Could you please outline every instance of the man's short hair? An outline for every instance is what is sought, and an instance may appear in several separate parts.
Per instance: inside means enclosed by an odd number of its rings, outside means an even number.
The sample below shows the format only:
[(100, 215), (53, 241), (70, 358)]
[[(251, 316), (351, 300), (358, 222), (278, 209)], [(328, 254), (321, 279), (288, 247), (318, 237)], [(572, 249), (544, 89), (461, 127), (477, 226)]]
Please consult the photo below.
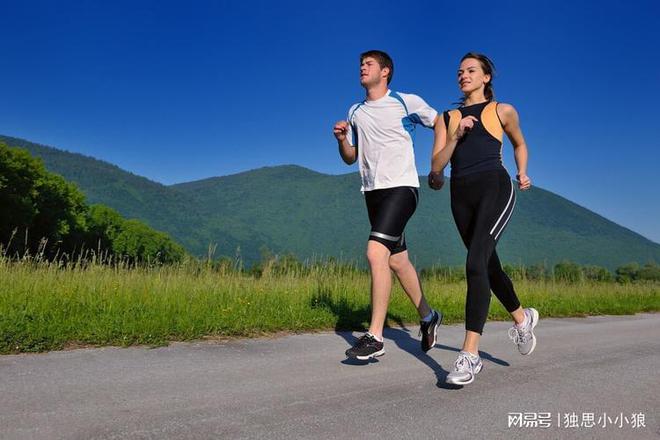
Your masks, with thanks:
[(375, 59), (378, 63), (381, 69), (385, 68), (389, 68), (389, 73), (387, 79), (387, 84), (389, 85), (392, 79), (394, 70), (393, 61), (391, 57), (386, 53), (382, 51), (378, 50), (370, 50), (365, 52), (360, 55), (360, 64), (365, 58), (370, 57)]

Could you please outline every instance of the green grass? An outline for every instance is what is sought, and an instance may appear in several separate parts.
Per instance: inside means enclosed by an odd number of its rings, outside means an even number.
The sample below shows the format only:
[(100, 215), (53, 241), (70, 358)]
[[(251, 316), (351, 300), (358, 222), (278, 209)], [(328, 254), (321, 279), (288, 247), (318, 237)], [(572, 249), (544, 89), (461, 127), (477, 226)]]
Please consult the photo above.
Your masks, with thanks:
[[(362, 272), (342, 270), (330, 263), (304, 272), (295, 271), (275, 276), (266, 271), (260, 278), (242, 273), (216, 271), (199, 264), (146, 268), (96, 265), (61, 267), (57, 264), (31, 261), (12, 262), (0, 257), (0, 353), (36, 352), (81, 345), (162, 345), (169, 341), (219, 337), (253, 336), (281, 332), (296, 332), (335, 329), (364, 329), (369, 320), (369, 275)], [(575, 316), (660, 311), (660, 283), (617, 284), (613, 283), (563, 283), (518, 281), (516, 287), (523, 304), (538, 308), (542, 316)], [(432, 306), (442, 309), (448, 323), (462, 322), (465, 291), (464, 282), (446, 283), (436, 280), (423, 280), (424, 289)], [(415, 310), (397, 284), (393, 292), (388, 317), (389, 326), (417, 322)], [(493, 297), (490, 319), (507, 319), (507, 313)]]

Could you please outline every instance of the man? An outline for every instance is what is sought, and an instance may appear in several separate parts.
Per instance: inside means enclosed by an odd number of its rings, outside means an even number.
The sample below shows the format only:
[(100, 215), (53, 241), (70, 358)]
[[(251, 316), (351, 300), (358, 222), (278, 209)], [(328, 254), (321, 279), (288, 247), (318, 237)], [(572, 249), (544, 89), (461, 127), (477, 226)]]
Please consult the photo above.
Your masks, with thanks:
[(442, 319), (442, 314), (430, 308), (423, 294), (420, 282), (415, 269), (409, 259), (403, 230), (417, 207), (419, 181), (414, 159), (413, 142), (414, 129), (418, 123), (430, 129), (434, 126), (438, 116), (437, 112), (416, 95), (392, 92), (388, 87), (393, 75), (393, 61), (385, 52), (374, 50), (360, 54), (360, 82), (366, 92), (366, 99), (350, 108), (347, 121), (338, 121), (334, 127), (334, 135), (337, 139), (341, 158), (349, 165), (358, 162), (371, 228), (367, 249), (367, 257), (371, 273), (371, 300), (372, 312), (369, 331), (359, 339), (353, 347), (345, 352), (348, 357), (365, 360), (385, 354), (382, 336), (391, 289), (391, 269), (395, 273), (404, 290), (417, 309), (421, 319), (421, 345), (424, 352), (430, 350), (436, 343), (438, 327)]

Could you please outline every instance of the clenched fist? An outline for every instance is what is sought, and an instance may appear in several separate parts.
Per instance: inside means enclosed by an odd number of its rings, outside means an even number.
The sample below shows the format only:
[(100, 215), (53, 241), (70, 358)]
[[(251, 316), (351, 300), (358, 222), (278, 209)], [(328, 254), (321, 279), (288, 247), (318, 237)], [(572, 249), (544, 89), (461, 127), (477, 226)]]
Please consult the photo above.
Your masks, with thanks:
[(430, 188), (435, 190), (439, 190), (443, 187), (444, 183), (444, 175), (442, 171), (438, 172), (431, 171), (428, 176), (428, 184)]
[(345, 140), (348, 132), (348, 122), (346, 121), (339, 121), (334, 125), (333, 132), (333, 133), (337, 140), (341, 142)]

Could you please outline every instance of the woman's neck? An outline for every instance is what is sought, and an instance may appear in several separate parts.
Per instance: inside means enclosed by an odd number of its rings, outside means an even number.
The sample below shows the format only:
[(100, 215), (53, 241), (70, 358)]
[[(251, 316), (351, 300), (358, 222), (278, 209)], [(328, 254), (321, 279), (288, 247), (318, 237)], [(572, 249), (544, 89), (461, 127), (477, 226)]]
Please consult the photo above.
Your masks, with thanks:
[(466, 106), (482, 103), (482, 102), (486, 101), (486, 98), (483, 92), (484, 91), (480, 89), (466, 95), (464, 100), (463, 105)]

